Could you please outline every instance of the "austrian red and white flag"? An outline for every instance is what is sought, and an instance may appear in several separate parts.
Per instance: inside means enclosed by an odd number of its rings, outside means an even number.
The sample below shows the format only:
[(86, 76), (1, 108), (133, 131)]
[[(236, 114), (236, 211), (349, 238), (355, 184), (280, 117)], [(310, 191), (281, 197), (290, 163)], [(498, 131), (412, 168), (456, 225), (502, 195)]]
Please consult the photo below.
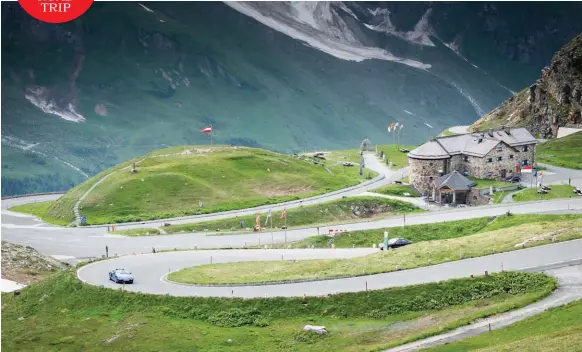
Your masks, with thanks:
[(212, 126), (209, 126), (205, 128), (200, 132), (205, 133), (211, 133), (212, 131)]

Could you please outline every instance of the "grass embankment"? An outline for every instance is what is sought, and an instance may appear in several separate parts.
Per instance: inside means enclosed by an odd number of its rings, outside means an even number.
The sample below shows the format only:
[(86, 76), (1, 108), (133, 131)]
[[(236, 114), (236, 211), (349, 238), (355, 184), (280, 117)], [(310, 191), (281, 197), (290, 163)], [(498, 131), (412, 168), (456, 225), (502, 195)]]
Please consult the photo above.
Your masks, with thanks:
[[(494, 192), (493, 203), (495, 204), (501, 204), (504, 198), (508, 193), (504, 191), (496, 191), (498, 192)], [(513, 191), (507, 191), (510, 192), (515, 192)]]
[(514, 185), (513, 183), (509, 182), (502, 181), (490, 179), (484, 179), (470, 178), (472, 181), (476, 183), (476, 184), (473, 188), (477, 189), (482, 188), (487, 188), (491, 187), (491, 186), (495, 188), (498, 187), (505, 187)]
[(110, 232), (110, 234), (114, 234), (134, 237), (137, 236), (156, 236), (162, 234), (158, 228), (135, 228), (133, 229), (119, 230), (112, 232)]
[(420, 194), (409, 185), (399, 184), (391, 184), (377, 189), (371, 190), (371, 192), (383, 194), (388, 195), (404, 197), (420, 197)]
[(559, 139), (552, 139), (540, 144), (536, 146), (536, 158), (538, 162), (540, 162), (562, 167), (573, 169), (582, 169), (582, 131), (581, 131)]
[(541, 200), (547, 200), (563, 198), (577, 198), (581, 197), (573, 193), (575, 187), (567, 185), (551, 185), (551, 190), (546, 194), (537, 194), (538, 188), (529, 188), (522, 191), (513, 195), (512, 196), (513, 201), (518, 202), (532, 201)]
[(392, 145), (378, 145), (378, 152), (383, 151), (386, 157), (386, 162), (388, 165), (391, 161), (393, 169), (399, 169), (408, 166), (408, 153), (404, 153), (399, 150), (403, 148), (405, 149), (412, 150), (416, 148), (416, 146), (408, 145), (398, 145), (400, 146)]
[(444, 240), (468, 236), (480, 233), (503, 229), (524, 224), (540, 222), (565, 221), (578, 219), (582, 216), (575, 214), (560, 215), (548, 214), (518, 214), (509, 216), (505, 215), (497, 217), (486, 217), (437, 223), (415, 225), (348, 232), (338, 234), (333, 237), (323, 235), (311, 237), (292, 245), (296, 248), (305, 248), (313, 246), (317, 248), (329, 248), (333, 243), (337, 248), (370, 247), (383, 241), (383, 232), (388, 230), (390, 238), (406, 238), (415, 243), (426, 241)]
[[(348, 168), (336, 163), (319, 162), (316, 166), (311, 160), (257, 149), (238, 147), (205, 147), (185, 146), (166, 149), (149, 153), (137, 167), (138, 172), (132, 173), (129, 169), (120, 171), (121, 166), (102, 172), (103, 176), (113, 171), (117, 171), (91, 191), (81, 204), (80, 213), (87, 216), (87, 224), (101, 224), (159, 219), (253, 207), (258, 205), (271, 204), (317, 195), (355, 185), (364, 180), (358, 173), (357, 168)], [(73, 219), (72, 210), (75, 202), (98, 178), (94, 177), (69, 192), (48, 209), (47, 214), (55, 218)], [(373, 172), (366, 171), (365, 175), (376, 176)]]
[[(360, 221), (399, 214), (424, 211), (410, 203), (378, 197), (351, 197), (319, 204), (294, 208), (286, 210), (287, 218), (287, 228), (315, 225), (324, 225), (328, 223), (340, 223)], [(256, 215), (249, 215), (210, 221), (166, 226), (162, 229), (169, 234), (209, 231), (217, 231), (226, 232), (243, 231), (240, 221), (244, 222), (246, 228), (251, 228), (255, 225)], [(267, 225), (265, 226), (267, 212), (263, 211), (260, 216), (260, 224), (267, 230), (271, 228), (279, 230), (285, 226), (285, 219), (281, 219), (281, 211), (274, 211)], [(153, 234), (151, 229), (116, 230), (115, 234), (132, 235), (144, 234), (148, 232)]]
[(120, 164), (112, 168), (103, 171), (92, 177), (68, 191), (68, 192), (60, 197), (50, 205), (42, 219), (47, 222), (57, 225), (69, 224), (75, 220), (75, 216), (73, 212), (73, 208), (78, 199), (96, 183), (101, 179), (110, 173), (124, 168), (141, 159), (136, 158)]
[(31, 203), (19, 205), (9, 208), (9, 210), (22, 213), (34, 215), (44, 221), (55, 225), (66, 226), (70, 224), (72, 220), (69, 218), (62, 217), (56, 218), (53, 217), (48, 214), (50, 207), (54, 205), (56, 201), (42, 201), (44, 202)]
[(511, 325), (505, 328), (457, 342), (430, 349), (429, 351), (439, 352), (484, 351), (509, 352), (523, 350), (527, 345), (527, 351), (536, 352), (552, 351), (557, 352), (582, 352), (582, 299), (569, 304), (551, 309), (547, 311)]
[[(226, 350), (241, 351), (354, 351), (382, 349), (446, 331), (471, 322), (477, 319), (520, 307), (531, 303), (550, 294), (556, 286), (555, 280), (540, 273), (506, 273), (384, 290), (331, 295), (326, 297), (287, 298), (233, 299), (193, 297), (175, 297), (124, 292), (82, 284), (71, 271), (66, 271), (35, 285), (23, 289), (20, 296), (2, 294), (2, 348), (7, 350), (80, 351), (96, 350), (121, 351), (133, 350), (146, 351)], [(305, 324), (326, 326), (329, 335), (324, 337), (302, 331)]]
[[(428, 238), (396, 250), (382, 251), (366, 256), (349, 259), (305, 260), (294, 262), (285, 261), (275, 262), (242, 262), (234, 264), (230, 263), (197, 266), (184, 269), (169, 275), (169, 279), (176, 282), (207, 284), (246, 283), (274, 282), (292, 280), (307, 280), (346, 276), (366, 275), (419, 267), (492, 254), (561, 241), (582, 238), (582, 217), (562, 216), (562, 218), (546, 218), (540, 221), (523, 223), (523, 219), (512, 220), (513, 216), (509, 216), (507, 222), (498, 224), (492, 223), (486, 232), (482, 228), (477, 234), (460, 236), (465, 230), (461, 227), (454, 232), (444, 233), (440, 239), (430, 240), (431, 235), (426, 233), (419, 234)], [(392, 229), (391, 238), (396, 235)]]
[(458, 134), (451, 131), (449, 130), (451, 129), (446, 129), (438, 136), (453, 136), (458, 135)]

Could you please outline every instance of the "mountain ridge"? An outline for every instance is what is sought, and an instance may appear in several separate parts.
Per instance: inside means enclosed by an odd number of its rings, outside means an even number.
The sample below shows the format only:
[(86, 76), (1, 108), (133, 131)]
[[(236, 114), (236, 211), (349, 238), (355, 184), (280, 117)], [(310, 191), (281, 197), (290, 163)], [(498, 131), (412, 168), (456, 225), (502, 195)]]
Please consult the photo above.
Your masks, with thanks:
[(550, 64), (542, 69), (541, 76), (531, 85), (512, 97), (500, 106), (474, 123), (471, 127), (475, 131), (498, 127), (502, 125), (509, 126), (526, 126), (535, 134), (543, 138), (557, 137), (559, 127), (567, 127), (582, 128), (582, 33), (562, 47), (553, 57)]
[[(378, 144), (392, 141), (385, 128), (392, 122), (405, 121), (401, 141), (416, 144), (452, 125), (468, 124), (507, 98), (515, 84), (530, 76), (531, 67), (541, 67), (546, 49), (536, 45), (557, 40), (582, 24), (568, 20), (579, 4), (560, 5), (552, 12), (537, 4), (533, 10), (562, 18), (556, 31), (534, 40), (512, 59), (502, 58), (509, 49), (477, 48), (472, 38), (491, 38), (500, 27), (506, 36), (499, 46), (511, 47), (523, 41), (521, 32), (514, 35), (513, 12), (519, 13), (524, 5), (480, 4), (455, 5), (420, 3), (333, 3), (331, 18), (301, 4), (303, 22), (320, 21), (331, 27), (342, 21), (343, 25), (318, 31), (328, 36), (348, 27), (347, 38), (376, 51), (384, 50), (397, 57), (432, 65), (428, 70), (396, 62), (373, 59), (358, 61), (343, 60), (250, 18), (222, 3), (96, 3), (77, 21), (60, 25), (50, 25), (33, 20), (15, 3), (2, 3), (2, 117), (2, 195), (69, 189), (86, 178), (122, 161), (165, 146), (210, 143), (199, 131), (208, 124), (215, 126), (217, 143), (262, 147), (283, 153), (316, 148), (343, 149), (357, 146), (366, 137)], [(502, 53), (488, 56), (497, 67), (485, 67), (480, 58), (482, 51)], [(555, 20), (541, 14), (536, 28), (543, 28)], [(479, 23), (485, 29), (468, 30), (467, 22)], [(394, 34), (367, 28), (382, 24)], [(424, 34), (428, 33), (433, 46), (422, 44)], [(467, 17), (462, 27), (450, 19)], [(508, 61), (511, 70), (499, 71)], [(300, 29), (311, 30), (311, 25), (303, 23)]]

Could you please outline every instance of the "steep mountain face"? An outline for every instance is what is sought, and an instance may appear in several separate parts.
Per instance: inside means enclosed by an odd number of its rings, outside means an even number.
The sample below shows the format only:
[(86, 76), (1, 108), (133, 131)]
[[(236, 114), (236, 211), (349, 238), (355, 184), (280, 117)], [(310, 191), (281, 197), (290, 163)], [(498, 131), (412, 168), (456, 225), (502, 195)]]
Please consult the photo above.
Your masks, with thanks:
[(390, 143), (391, 137), (385, 129), (390, 122), (403, 121), (402, 143), (419, 143), (450, 125), (468, 124), (533, 80), (559, 46), (582, 30), (581, 3), (498, 3), (268, 2), (188, 3), (157, 2), (137, 3), (97, 2), (77, 21), (59, 25), (40, 23), (26, 14), (17, 3), (2, 3), (2, 195), (66, 189), (107, 167), (164, 146), (211, 143), (199, 130), (211, 123), (215, 129), (214, 143), (257, 146), (283, 152), (317, 148), (354, 148), (366, 137), (377, 143)]
[(553, 57), (550, 64), (543, 69), (541, 76), (537, 81), (473, 124), (472, 129), (481, 130), (501, 125), (514, 126), (527, 126), (533, 133), (545, 138), (556, 137), (559, 127), (564, 126), (582, 128), (582, 33), (562, 47)]

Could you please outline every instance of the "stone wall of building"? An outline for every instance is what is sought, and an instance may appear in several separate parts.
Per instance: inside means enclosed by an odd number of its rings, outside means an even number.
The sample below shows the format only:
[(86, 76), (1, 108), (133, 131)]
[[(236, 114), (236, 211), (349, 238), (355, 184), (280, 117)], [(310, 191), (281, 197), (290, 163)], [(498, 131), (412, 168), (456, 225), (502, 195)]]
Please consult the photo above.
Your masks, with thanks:
[(528, 160), (529, 164), (534, 163), (535, 145), (528, 146), (528, 150), (524, 151), (522, 146), (516, 147), (512, 147), (502, 142), (500, 150), (496, 147), (489, 152), (484, 158), (465, 155), (455, 155), (446, 159), (417, 159), (409, 158), (409, 181), (417, 190), (423, 194), (431, 194), (431, 185), (432, 181), (440, 176), (441, 171), (445, 174), (449, 173), (455, 170), (463, 174), (466, 170), (469, 176), (482, 179), (499, 179), (516, 175), (516, 166), (523, 160)]
[(532, 165), (535, 161), (535, 145), (528, 145), (527, 151), (524, 151), (524, 146), (520, 146), (514, 147), (517, 149), (518, 153), (516, 156), (521, 166), (521, 161), (526, 160), (528, 161), (528, 165)]
[(468, 156), (468, 159), (466, 163), (469, 176), (484, 179), (492, 178), (497, 179), (514, 175), (516, 171), (516, 166), (519, 160), (519, 152), (505, 143), (500, 144), (501, 150), (496, 147), (489, 152), (485, 157), (476, 157)]
[(439, 171), (441, 170), (445, 171), (448, 159), (440, 159), (434, 160), (409, 158), (409, 181), (421, 194), (429, 194), (431, 190), (431, 185), (432, 181), (440, 176)]
[(444, 172), (447, 173), (451, 172), (454, 170), (458, 171), (459, 173), (464, 174), (464, 171), (467, 169), (465, 164), (463, 160), (464, 160), (463, 155), (453, 155), (450, 159), (450, 164), (446, 171)]
[(490, 197), (485, 195), (480, 194), (480, 190), (471, 190), (471, 192), (467, 195), (466, 202), (467, 205), (473, 206), (488, 205), (490, 201)]

